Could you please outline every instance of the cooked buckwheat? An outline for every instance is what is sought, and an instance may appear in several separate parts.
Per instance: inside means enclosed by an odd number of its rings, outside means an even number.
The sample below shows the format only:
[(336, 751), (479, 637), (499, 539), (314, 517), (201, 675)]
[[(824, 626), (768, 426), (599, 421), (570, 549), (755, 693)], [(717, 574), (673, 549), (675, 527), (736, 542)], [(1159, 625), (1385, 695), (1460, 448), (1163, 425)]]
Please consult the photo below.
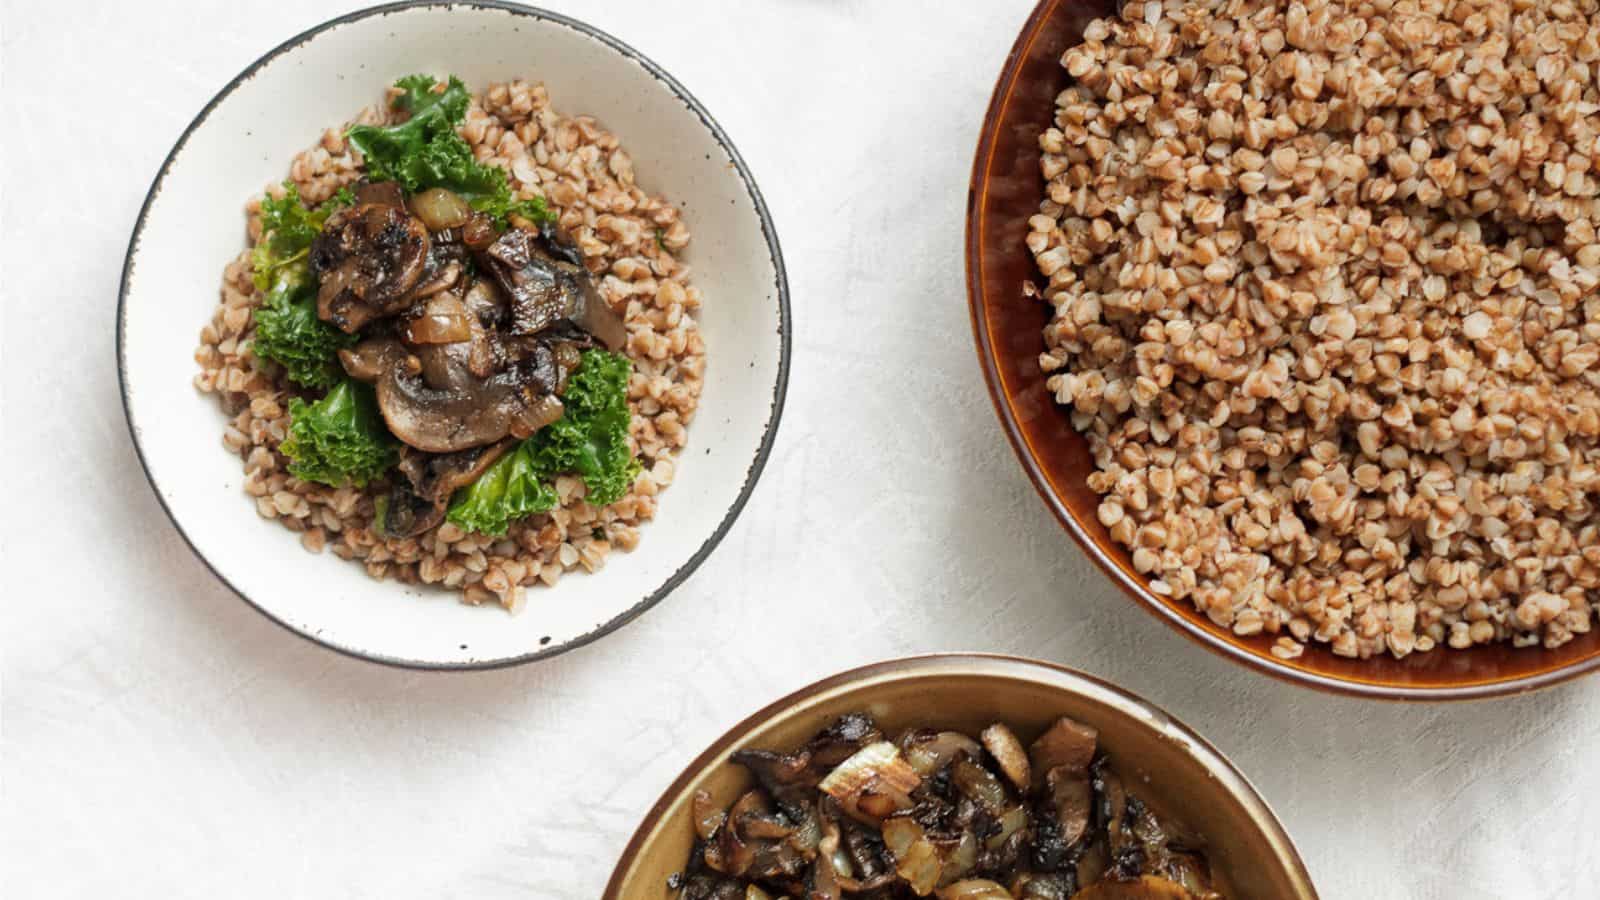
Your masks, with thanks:
[(1054, 309), (1041, 358), (1050, 389), (1092, 445), (1100, 520), (1162, 593), (1187, 600), (1234, 633), (1278, 635), (1271, 652), (1290, 659), (1310, 640), (1355, 658), (1503, 641), (1554, 648), (1591, 629), (1600, 598), (1600, 4), (1592, 0), (1384, 0), (1311, 4), (1245, 0), (1134, 1), (1117, 18), (1093, 22), (1061, 62), (1074, 81), (1057, 99), (1055, 126), (1040, 136), (1047, 193), (1027, 237)]

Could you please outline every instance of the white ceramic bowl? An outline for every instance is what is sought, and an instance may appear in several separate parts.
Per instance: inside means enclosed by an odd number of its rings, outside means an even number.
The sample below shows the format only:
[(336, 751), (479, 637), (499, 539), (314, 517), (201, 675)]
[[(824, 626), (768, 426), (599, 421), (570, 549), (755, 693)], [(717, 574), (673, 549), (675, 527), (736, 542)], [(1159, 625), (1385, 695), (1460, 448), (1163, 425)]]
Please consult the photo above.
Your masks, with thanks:
[[(265, 55), (222, 89), (179, 139), (154, 181), (130, 242), (119, 302), (119, 368), (126, 411), (141, 460), (162, 504), (193, 549), (224, 582), (272, 620), (330, 648), (379, 662), (426, 668), (490, 667), (534, 660), (594, 640), (638, 616), (686, 578), (729, 530), (762, 471), (781, 413), (788, 373), (790, 334), (787, 286), (776, 234), (752, 177), (725, 134), (687, 90), (642, 55), (593, 27), (547, 12), (498, 2), (389, 5), (344, 16), (291, 39)], [(636, 551), (613, 554), (599, 573), (566, 577), (552, 590), (532, 590), (521, 614), (463, 606), (454, 592), (370, 579), (359, 565), (302, 550), (296, 534), (258, 516), (242, 488), (242, 463), (220, 445), (225, 418), (215, 398), (194, 389), (196, 335), (215, 307), (222, 269), (245, 245), (242, 203), (285, 174), (290, 159), (328, 126), (375, 102), (393, 79), (416, 71), (458, 75), (475, 91), (490, 81), (521, 77), (544, 81), (559, 109), (595, 116), (629, 148), (641, 184), (680, 205), (693, 237), (685, 256), (706, 299), (699, 319), (708, 350), (704, 393), (673, 483)]]

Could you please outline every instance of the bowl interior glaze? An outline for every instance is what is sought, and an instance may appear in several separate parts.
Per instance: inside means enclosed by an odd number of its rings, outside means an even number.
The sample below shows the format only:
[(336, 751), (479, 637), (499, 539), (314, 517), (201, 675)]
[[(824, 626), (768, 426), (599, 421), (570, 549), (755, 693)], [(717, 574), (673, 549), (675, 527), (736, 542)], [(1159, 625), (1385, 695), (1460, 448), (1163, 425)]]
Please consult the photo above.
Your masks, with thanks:
[(1023, 297), (1022, 286), (1030, 280), (1042, 284), (1023, 241), (1045, 185), (1039, 170), (1038, 135), (1052, 124), (1054, 99), (1070, 80), (1059, 64), (1060, 54), (1080, 40), (1083, 28), (1095, 18), (1115, 12), (1113, 0), (1042, 0), (1028, 19), (1003, 68), (982, 127), (968, 201), (967, 262), (969, 300), (978, 353), (1003, 428), (1040, 495), (1068, 531), (1116, 583), (1159, 618), (1213, 650), (1275, 677), (1351, 694), (1397, 699), (1461, 699), (1524, 692), (1600, 669), (1600, 630), (1583, 635), (1556, 650), (1516, 649), (1506, 644), (1361, 660), (1338, 657), (1322, 645), (1312, 646), (1296, 660), (1280, 660), (1269, 652), (1275, 636), (1239, 637), (1195, 610), (1187, 600), (1173, 602), (1150, 591), (1145, 577), (1133, 570), (1128, 552), (1114, 543), (1096, 515), (1099, 498), (1085, 483), (1094, 468), (1088, 445), (1050, 395), (1037, 359), (1044, 346), (1041, 332), (1050, 317), (1048, 304)]
[(1306, 900), (1317, 896), (1302, 861), (1269, 808), (1239, 772), (1202, 738), (1155, 707), (1087, 675), (1045, 663), (1001, 656), (961, 654), (911, 658), (876, 664), (829, 678), (772, 704), (732, 729), (689, 766), (650, 812), (624, 852), (604, 895), (607, 900), (669, 900), (666, 878), (683, 868), (694, 841), (689, 803), (696, 790), (705, 790), (725, 808), (753, 783), (742, 767), (725, 762), (732, 751), (746, 747), (783, 750), (798, 746), (836, 717), (851, 711), (868, 711), (890, 735), (912, 726), (951, 728), (973, 733), (996, 721), (1007, 723), (1026, 743), (1064, 714), (1098, 728), (1102, 746), (1132, 790), (1206, 837), (1210, 861), (1235, 900)]

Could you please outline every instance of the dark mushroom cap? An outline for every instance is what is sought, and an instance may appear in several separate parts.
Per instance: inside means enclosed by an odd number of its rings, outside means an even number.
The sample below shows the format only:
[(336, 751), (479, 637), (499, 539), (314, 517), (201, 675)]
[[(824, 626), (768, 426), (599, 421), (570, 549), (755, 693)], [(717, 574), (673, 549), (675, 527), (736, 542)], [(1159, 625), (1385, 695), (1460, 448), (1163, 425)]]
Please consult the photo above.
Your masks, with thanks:
[(332, 215), (310, 249), (310, 264), (319, 278), (318, 317), (351, 334), (378, 317), (400, 311), (407, 303), (407, 295), (418, 283), (428, 267), (430, 238), (427, 228), (401, 206), (384, 203), (362, 203)]
[(384, 522), (384, 532), (392, 537), (404, 538), (425, 532), (443, 522), (451, 496), (455, 491), (472, 483), (516, 443), (512, 439), (449, 454), (426, 454), (407, 448), (403, 451), (398, 469), (404, 477), (393, 485), (388, 495), (388, 504)]

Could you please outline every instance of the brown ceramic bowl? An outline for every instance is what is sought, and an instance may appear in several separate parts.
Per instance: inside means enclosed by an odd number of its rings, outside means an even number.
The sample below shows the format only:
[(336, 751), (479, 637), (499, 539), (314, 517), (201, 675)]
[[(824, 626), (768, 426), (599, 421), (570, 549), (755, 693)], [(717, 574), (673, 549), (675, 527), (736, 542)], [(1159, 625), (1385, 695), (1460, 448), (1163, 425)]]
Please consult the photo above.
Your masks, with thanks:
[(994, 655), (948, 654), (895, 660), (848, 671), (805, 688), (766, 707), (733, 728), (694, 761), (657, 802), (630, 841), (603, 895), (606, 900), (671, 900), (666, 879), (684, 867), (693, 843), (690, 797), (703, 788), (724, 808), (753, 784), (745, 769), (726, 760), (738, 748), (787, 749), (798, 746), (841, 713), (866, 710), (890, 733), (917, 725), (975, 732), (996, 721), (1008, 724), (1026, 744), (1063, 714), (1094, 726), (1115, 769), (1160, 811), (1173, 813), (1208, 840), (1208, 857), (1232, 900), (1314, 900), (1317, 896), (1304, 865), (1276, 817), (1244, 777), (1206, 741), (1161, 710), (1093, 677), (1048, 663)]
[(1047, 304), (1023, 298), (1022, 284), (1038, 277), (1024, 239), (1043, 192), (1037, 136), (1052, 123), (1054, 99), (1069, 81), (1058, 61), (1065, 49), (1078, 42), (1087, 23), (1116, 9), (1116, 0), (1042, 0), (1028, 19), (1005, 62), (982, 127), (969, 193), (966, 244), (969, 303), (980, 360), (1002, 425), (1034, 485), (1065, 528), (1116, 583), (1158, 617), (1213, 650), (1268, 674), (1316, 687), (1364, 696), (1420, 700), (1464, 699), (1529, 691), (1600, 669), (1600, 631), (1589, 633), (1556, 650), (1518, 649), (1502, 644), (1461, 651), (1441, 649), (1396, 660), (1390, 657), (1356, 660), (1339, 657), (1322, 646), (1311, 647), (1297, 660), (1283, 661), (1270, 654), (1273, 636), (1240, 637), (1208, 620), (1188, 603), (1156, 596), (1095, 516), (1099, 498), (1084, 482), (1093, 465), (1087, 445), (1051, 397), (1036, 358), (1044, 348), (1042, 330), (1049, 317)]

